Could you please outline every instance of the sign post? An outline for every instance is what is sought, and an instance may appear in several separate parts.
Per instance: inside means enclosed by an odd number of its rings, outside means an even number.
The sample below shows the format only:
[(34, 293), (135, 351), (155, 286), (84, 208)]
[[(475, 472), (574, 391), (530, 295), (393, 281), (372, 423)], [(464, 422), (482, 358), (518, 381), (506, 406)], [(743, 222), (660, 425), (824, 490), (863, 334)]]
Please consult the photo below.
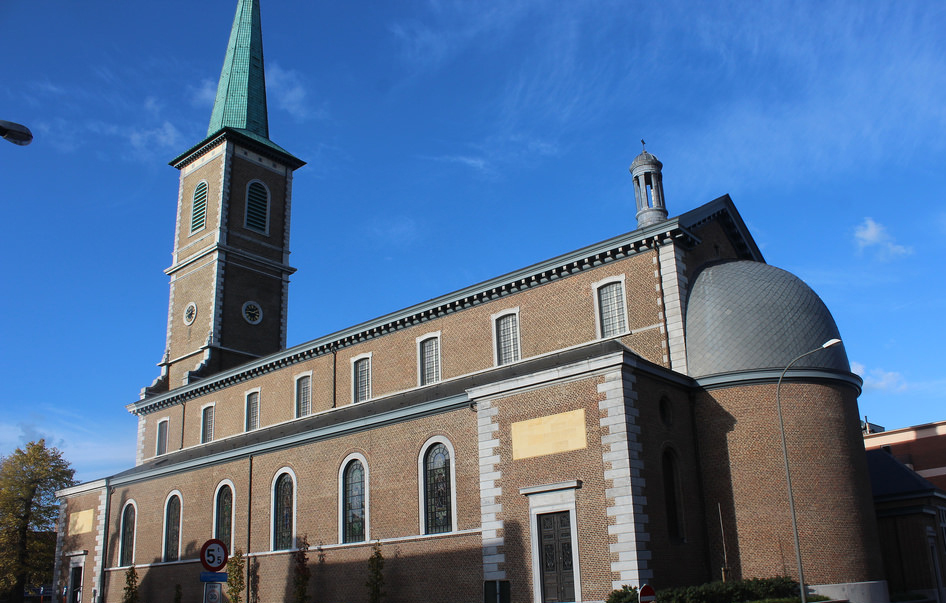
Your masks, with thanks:
[(203, 566), (207, 571), (201, 573), (201, 582), (205, 582), (203, 603), (223, 603), (222, 585), (229, 578), (225, 572), (220, 572), (226, 565), (228, 558), (228, 553), (226, 545), (218, 539), (210, 539), (203, 544), (200, 553), (200, 559)]
[(655, 601), (656, 597), (654, 588), (647, 584), (641, 586), (639, 593), (639, 603), (651, 603)]

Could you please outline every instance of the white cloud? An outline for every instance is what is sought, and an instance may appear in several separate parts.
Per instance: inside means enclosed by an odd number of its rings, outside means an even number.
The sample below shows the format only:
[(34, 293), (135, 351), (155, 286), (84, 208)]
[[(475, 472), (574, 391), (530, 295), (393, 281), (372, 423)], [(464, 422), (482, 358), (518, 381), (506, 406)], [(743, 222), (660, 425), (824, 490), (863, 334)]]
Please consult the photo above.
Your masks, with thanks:
[(285, 111), (298, 121), (302, 121), (313, 117), (320, 119), (327, 117), (327, 111), (325, 107), (313, 108), (309, 99), (302, 77), (298, 71), (284, 69), (277, 63), (272, 63), (266, 70), (267, 95), (278, 109)]
[(211, 107), (216, 97), (217, 85), (212, 79), (203, 79), (198, 87), (188, 86), (188, 93), (189, 91), (191, 105), (197, 107)]
[(891, 392), (902, 392), (907, 390), (908, 386), (904, 378), (900, 373), (876, 368), (868, 370), (863, 364), (852, 361), (851, 366), (852, 371), (862, 377), (864, 381), (864, 389), (867, 390)]
[(900, 257), (913, 253), (912, 248), (895, 243), (891, 235), (887, 232), (886, 228), (869, 217), (865, 217), (861, 224), (855, 228), (855, 238), (858, 248), (862, 251), (869, 248), (875, 249), (882, 258)]

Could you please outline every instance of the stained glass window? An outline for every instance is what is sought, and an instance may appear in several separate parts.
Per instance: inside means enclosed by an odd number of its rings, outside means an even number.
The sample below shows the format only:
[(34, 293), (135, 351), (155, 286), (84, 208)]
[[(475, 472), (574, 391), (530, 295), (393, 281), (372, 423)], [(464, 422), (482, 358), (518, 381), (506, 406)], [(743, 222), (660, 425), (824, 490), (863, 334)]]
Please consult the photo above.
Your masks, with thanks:
[(448, 449), (441, 442), (430, 447), (425, 457), (425, 517), (426, 533), (430, 534), (448, 532), (452, 530), (452, 513), (450, 463), (450, 457)]
[(125, 508), (122, 515), (121, 537), (119, 566), (128, 566), (134, 564), (134, 552), (136, 521), (136, 511), (134, 505), (128, 504)]
[(179, 557), (181, 502), (179, 497), (174, 495), (169, 500), (166, 507), (164, 551), (164, 562), (177, 561)]
[(293, 484), (292, 477), (285, 472), (276, 480), (274, 495), (275, 500), (274, 509), (273, 525), (274, 535), (273, 546), (274, 550), (283, 550), (290, 549), (293, 544)]
[(232, 546), (231, 534), (232, 536), (232, 510), (233, 496), (232, 489), (228, 486), (224, 486), (219, 489), (217, 496), (216, 507), (215, 538), (221, 540), (227, 547), (229, 553)]
[(343, 542), (347, 543), (365, 541), (365, 482), (364, 469), (361, 462), (356, 459), (349, 463), (344, 472), (343, 483)]

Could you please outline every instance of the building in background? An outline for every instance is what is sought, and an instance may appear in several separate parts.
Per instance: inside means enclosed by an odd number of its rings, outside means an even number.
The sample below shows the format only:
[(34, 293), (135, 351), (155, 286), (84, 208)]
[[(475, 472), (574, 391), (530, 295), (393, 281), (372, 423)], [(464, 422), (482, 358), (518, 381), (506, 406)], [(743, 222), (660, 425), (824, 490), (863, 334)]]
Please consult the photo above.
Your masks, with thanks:
[(883, 449), (890, 453), (891, 455), (941, 490), (946, 490), (946, 420), (888, 431), (882, 429), (863, 435), (866, 450)]
[[(602, 601), (614, 587), (649, 582), (658, 588), (717, 580), (725, 568), (733, 577), (764, 577), (795, 573), (792, 532), (776, 408), (776, 383), (791, 359), (839, 336), (834, 320), (817, 295), (797, 277), (767, 264), (731, 200), (725, 196), (669, 218), (659, 160), (645, 149), (630, 165), (638, 211), (630, 232), (286, 349), (292, 173), (304, 163), (269, 139), (258, 1), (239, 0), (207, 137), (171, 162), (181, 172), (162, 373), (127, 409), (138, 417), (137, 465), (122, 473), (63, 490), (56, 581), (71, 601), (119, 601), (128, 567), (137, 567), (143, 600), (168, 600), (178, 584), (188, 600), (200, 597), (198, 550), (211, 537), (248, 554), (249, 602), (282, 600), (292, 588), (291, 552), (307, 541), (311, 547), (311, 589), (324, 602), (363, 598), (372, 546), (381, 544), (387, 600), (479, 601), (508, 593), (512, 601)], [(788, 372), (781, 389), (807, 582), (826, 594), (842, 592), (855, 603), (885, 600), (886, 593), (858, 417), (859, 378), (852, 374), (842, 345), (809, 354)]]

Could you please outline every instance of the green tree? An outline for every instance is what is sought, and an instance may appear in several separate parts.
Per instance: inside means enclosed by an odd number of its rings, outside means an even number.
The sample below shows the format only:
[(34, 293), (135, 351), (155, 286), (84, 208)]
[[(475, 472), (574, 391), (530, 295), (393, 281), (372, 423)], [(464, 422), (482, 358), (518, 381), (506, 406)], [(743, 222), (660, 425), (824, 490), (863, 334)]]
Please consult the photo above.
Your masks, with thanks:
[(244, 576), (245, 568), (245, 562), (242, 550), (238, 548), (232, 557), (230, 557), (227, 563), (226, 570), (228, 575), (227, 586), (227, 592), (229, 603), (241, 603), (241, 595), (245, 587), (245, 580)]
[(307, 592), (311, 573), (308, 564), (308, 555), (309, 545), (306, 534), (304, 535), (298, 549), (292, 553), (293, 570), (292, 574), (293, 580), (293, 593), (291, 601), (294, 603), (308, 603), (309, 600)]
[(122, 603), (139, 603), (138, 584), (138, 574), (133, 564), (125, 571), (126, 584), (123, 590)]
[(383, 592), (384, 578), (383, 574), (384, 558), (382, 554), (380, 541), (376, 541), (373, 546), (373, 553), (369, 559), (368, 568), (368, 578), (366, 585), (369, 591), (369, 603), (381, 603), (383, 597), (385, 593)]
[(22, 603), (26, 587), (50, 583), (55, 554), (55, 540), (53, 536), (59, 509), (55, 491), (75, 484), (74, 471), (58, 449), (47, 447), (43, 439), (31, 442), (22, 449), (18, 448), (10, 456), (0, 459), (0, 593), (8, 593), (10, 603)]

